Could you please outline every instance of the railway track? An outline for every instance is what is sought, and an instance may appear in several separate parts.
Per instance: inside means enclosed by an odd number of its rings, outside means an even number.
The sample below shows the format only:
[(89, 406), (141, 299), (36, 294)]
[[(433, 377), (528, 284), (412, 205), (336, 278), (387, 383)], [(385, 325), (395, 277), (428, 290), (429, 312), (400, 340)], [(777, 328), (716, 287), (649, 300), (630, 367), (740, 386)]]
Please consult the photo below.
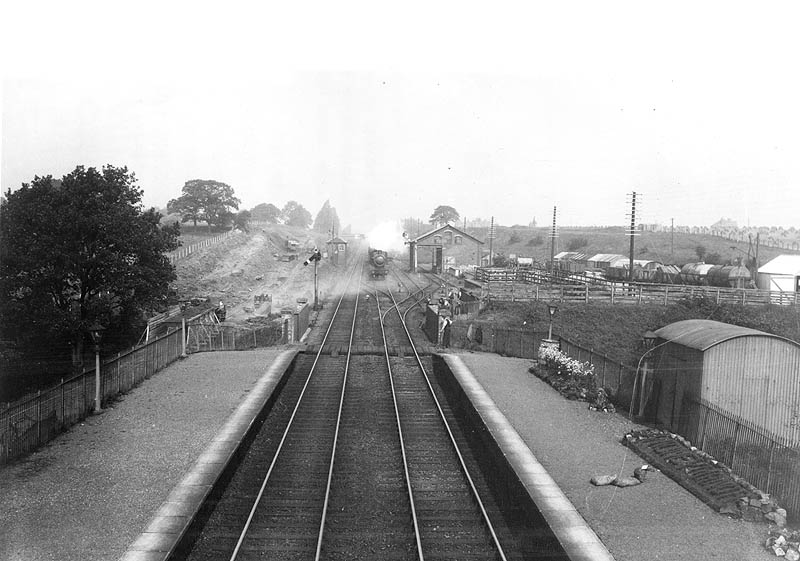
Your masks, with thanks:
[(322, 339), (308, 344), (314, 352), (302, 353), (248, 448), (224, 489), (204, 510), (201, 535), (173, 559), (206, 560), (289, 559), (522, 559), (527, 557), (491, 493), (488, 479), (480, 472), (480, 452), (475, 453), (436, 380), (430, 355), (420, 356), (404, 320), (408, 310), (417, 304), (415, 291), (405, 291), (400, 302), (381, 280), (369, 287), (360, 286), (363, 273), (359, 270), (343, 293)]

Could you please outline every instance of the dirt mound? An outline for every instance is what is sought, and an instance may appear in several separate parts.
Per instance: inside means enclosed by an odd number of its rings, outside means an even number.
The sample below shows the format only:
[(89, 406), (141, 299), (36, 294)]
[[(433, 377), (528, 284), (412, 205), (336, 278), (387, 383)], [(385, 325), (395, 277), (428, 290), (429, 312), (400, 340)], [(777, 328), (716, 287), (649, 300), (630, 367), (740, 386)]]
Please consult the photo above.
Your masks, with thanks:
[[(177, 280), (174, 284), (180, 300), (195, 298), (210, 298), (214, 304), (225, 303), (227, 313), (226, 322), (243, 322), (250, 318), (280, 312), (281, 307), (293, 305), (299, 297), (313, 300), (314, 280), (313, 267), (304, 267), (305, 245), (324, 247), (325, 237), (312, 232), (278, 225), (271, 227), (255, 228), (248, 233), (238, 232), (216, 244), (201, 249), (176, 263)], [(291, 252), (286, 249), (286, 240), (291, 238), (301, 243), (299, 251)], [(287, 254), (296, 254), (295, 259), (287, 260)]]

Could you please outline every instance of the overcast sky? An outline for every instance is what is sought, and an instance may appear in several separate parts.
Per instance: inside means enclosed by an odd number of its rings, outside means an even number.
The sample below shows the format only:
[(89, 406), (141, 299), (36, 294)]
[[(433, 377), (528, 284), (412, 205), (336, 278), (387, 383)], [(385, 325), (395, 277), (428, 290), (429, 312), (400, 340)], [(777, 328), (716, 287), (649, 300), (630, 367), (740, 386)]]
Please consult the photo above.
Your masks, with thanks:
[(412, 216), (426, 219), (437, 205), (451, 205), (467, 219), (493, 216), (500, 224), (548, 224), (557, 205), (559, 225), (626, 225), (630, 192), (641, 192), (638, 221), (707, 226), (725, 216), (741, 224), (800, 226), (800, 38), (793, 4), (672, 2), (666, 3), (620, 2), (472, 3), (401, 2), (379, 8), (378, 3), (193, 3), (148, 1), (132, 3), (80, 2), (2, 4), (2, 165), (0, 169), (3, 194), (40, 175), (62, 176), (78, 166), (124, 165), (137, 174), (146, 205), (164, 207), (190, 179), (213, 179), (231, 184), (246, 210), (264, 201), (281, 206), (296, 199), (314, 215), (328, 198), (344, 223), (365, 231), (380, 222)]

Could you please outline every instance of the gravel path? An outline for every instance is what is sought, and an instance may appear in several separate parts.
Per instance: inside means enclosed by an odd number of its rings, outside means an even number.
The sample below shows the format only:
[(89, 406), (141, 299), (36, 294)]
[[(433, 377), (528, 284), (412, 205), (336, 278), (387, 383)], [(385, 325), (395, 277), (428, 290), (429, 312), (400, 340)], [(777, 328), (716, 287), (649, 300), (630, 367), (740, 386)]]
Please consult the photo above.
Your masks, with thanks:
[(646, 462), (620, 443), (622, 436), (631, 430), (642, 427), (617, 414), (600, 413), (589, 410), (586, 403), (566, 400), (548, 385), (527, 371), (531, 364), (531, 360), (500, 357), (494, 354), (456, 351), (524, 440), (534, 454), (618, 561), (662, 560), (667, 561), (721, 560), (730, 561), (756, 561), (776, 559), (761, 546), (767, 536), (768, 525), (734, 520), (718, 514), (663, 474), (651, 472), (644, 484), (629, 488), (596, 487), (589, 483), (593, 475), (618, 474), (632, 477), (634, 469)]
[[(91, 417), (20, 462), (0, 469), (0, 561), (118, 559), (148, 523), (153, 513), (282, 348), (240, 352), (198, 353), (161, 371), (108, 408), (103, 414)], [(616, 474), (630, 475), (644, 461), (619, 443), (622, 435), (637, 426), (619, 415), (588, 411), (585, 403), (566, 401), (546, 384), (526, 371), (531, 361), (483, 353), (457, 352), (463, 360), (618, 561), (650, 560), (677, 561), (709, 560), (756, 561), (775, 559), (761, 547), (768, 526), (732, 520), (716, 513), (666, 477), (656, 472), (642, 485), (627, 489), (591, 486), (591, 475)]]
[(0, 561), (77, 561), (87, 559), (118, 559), (144, 528), (164, 499), (204, 449), (248, 391), (263, 374), (281, 349), (194, 354), (158, 373), (108, 407), (102, 414), (93, 416), (18, 463), (0, 468)]

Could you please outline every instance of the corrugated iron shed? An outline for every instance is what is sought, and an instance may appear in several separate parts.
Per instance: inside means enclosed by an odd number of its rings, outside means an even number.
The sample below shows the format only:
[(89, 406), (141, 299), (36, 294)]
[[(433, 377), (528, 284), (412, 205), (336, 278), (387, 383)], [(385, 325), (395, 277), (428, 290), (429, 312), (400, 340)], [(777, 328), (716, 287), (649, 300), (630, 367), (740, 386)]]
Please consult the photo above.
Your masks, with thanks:
[(799, 346), (796, 342), (761, 331), (710, 320), (693, 319), (675, 322), (659, 329), (654, 332), (660, 339), (703, 351), (717, 344), (734, 338), (755, 335), (783, 339)]

